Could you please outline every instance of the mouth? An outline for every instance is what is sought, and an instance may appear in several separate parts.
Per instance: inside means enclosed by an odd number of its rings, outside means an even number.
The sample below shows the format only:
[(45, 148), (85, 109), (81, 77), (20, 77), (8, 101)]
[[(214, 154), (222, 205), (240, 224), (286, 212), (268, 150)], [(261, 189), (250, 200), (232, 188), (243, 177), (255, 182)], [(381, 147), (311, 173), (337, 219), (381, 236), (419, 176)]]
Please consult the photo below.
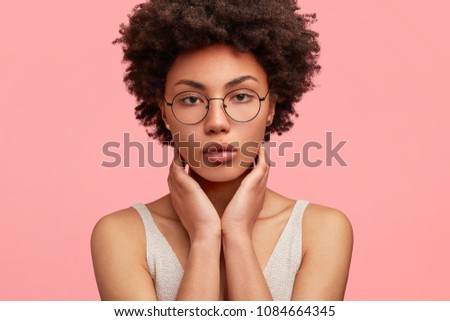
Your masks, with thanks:
[(222, 143), (210, 142), (205, 145), (203, 149), (203, 153), (204, 159), (211, 163), (223, 163), (230, 162), (236, 156), (238, 151), (238, 147), (234, 144)]

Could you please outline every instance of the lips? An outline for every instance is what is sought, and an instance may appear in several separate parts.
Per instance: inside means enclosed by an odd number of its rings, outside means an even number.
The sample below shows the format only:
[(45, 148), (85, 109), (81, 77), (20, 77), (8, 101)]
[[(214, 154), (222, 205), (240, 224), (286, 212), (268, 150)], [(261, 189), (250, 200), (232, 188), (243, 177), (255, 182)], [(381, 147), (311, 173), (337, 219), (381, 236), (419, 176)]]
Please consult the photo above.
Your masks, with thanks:
[(203, 149), (203, 154), (206, 160), (212, 163), (224, 163), (229, 161), (233, 159), (237, 153), (238, 148), (232, 144), (224, 143), (210, 142), (205, 145)]

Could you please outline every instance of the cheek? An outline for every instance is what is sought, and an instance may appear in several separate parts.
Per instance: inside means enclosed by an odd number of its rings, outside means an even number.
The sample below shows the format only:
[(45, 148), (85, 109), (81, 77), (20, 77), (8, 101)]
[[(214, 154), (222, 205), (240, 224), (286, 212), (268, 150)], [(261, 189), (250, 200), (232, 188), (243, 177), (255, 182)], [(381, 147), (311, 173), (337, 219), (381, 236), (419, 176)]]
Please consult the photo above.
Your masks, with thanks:
[(177, 122), (171, 126), (172, 137), (175, 144), (180, 148), (185, 148), (189, 147), (190, 148), (197, 145), (200, 145), (200, 138), (198, 134), (201, 129), (198, 128), (194, 125), (184, 125)]
[(241, 136), (240, 134), (239, 138), (242, 143), (249, 142), (255, 142), (259, 143), (263, 141), (264, 141), (264, 136), (266, 128), (265, 123), (260, 122), (256, 122), (250, 125), (249, 124), (241, 129), (240, 130)]
[(242, 161), (249, 164), (253, 162), (254, 159), (258, 153), (260, 145), (264, 140), (265, 128), (262, 124), (258, 123), (254, 125), (246, 127), (241, 133), (240, 140), (240, 152)]
[(199, 160), (198, 161), (198, 156), (201, 152), (201, 143), (199, 139), (195, 134), (195, 129), (190, 127), (188, 131), (183, 128), (177, 128), (173, 132), (172, 136), (175, 146), (178, 150), (183, 159), (187, 161), (190, 165), (198, 164)]

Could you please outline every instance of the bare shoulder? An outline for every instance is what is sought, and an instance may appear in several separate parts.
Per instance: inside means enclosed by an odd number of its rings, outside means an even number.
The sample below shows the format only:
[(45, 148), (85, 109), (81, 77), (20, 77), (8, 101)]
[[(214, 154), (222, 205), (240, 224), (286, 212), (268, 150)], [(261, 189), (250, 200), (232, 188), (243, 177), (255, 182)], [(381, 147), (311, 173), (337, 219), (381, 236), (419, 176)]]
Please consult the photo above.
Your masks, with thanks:
[[(304, 238), (308, 241), (315, 243), (314, 241), (331, 239), (335, 241), (352, 242), (353, 238), (353, 232), (351, 223), (345, 213), (337, 209), (313, 203), (309, 203), (305, 210), (303, 220), (303, 226)], [(306, 242), (306, 246), (311, 242)]]
[[(145, 264), (146, 244), (146, 237), (144, 224), (140, 215), (136, 209), (132, 207), (128, 207), (109, 214), (102, 217), (96, 224), (93, 230), (91, 238), (91, 246), (93, 253), (96, 248), (101, 248), (105, 247), (119, 251), (126, 251), (125, 255), (132, 255), (139, 258)], [(165, 196), (145, 205), (155, 221), (159, 223), (165, 218), (171, 218), (170, 203), (170, 194), (165, 195)]]
[(327, 221), (346, 223), (350, 224), (350, 223), (345, 213), (338, 209), (318, 204), (314, 203), (309, 203), (305, 210), (305, 217), (308, 217), (308, 219), (321, 220), (323, 223)]
[(128, 242), (135, 241), (140, 238), (141, 238), (144, 231), (143, 223), (139, 215), (135, 209), (131, 207), (128, 207), (117, 211), (104, 216), (96, 223), (92, 233), (91, 242), (112, 241), (122, 243), (123, 241)]
[(146, 254), (145, 229), (142, 220), (137, 212), (133, 207), (125, 208), (104, 216), (97, 222), (92, 232), (91, 239), (91, 251), (94, 263), (94, 269), (102, 263), (106, 265), (126, 259), (129, 262), (133, 262), (138, 265), (145, 266)]
[(130, 207), (116, 211), (101, 218), (94, 227), (91, 238), (91, 251), (95, 275), (100, 295), (103, 300), (153, 300), (156, 298), (153, 283), (148, 272), (146, 261), (146, 252), (145, 229), (142, 220), (137, 212), (134, 208)]
[(351, 224), (346, 215), (340, 210), (312, 203), (309, 203), (304, 212), (302, 234), (302, 262), (296, 278), (292, 299), (295, 300), (341, 300), (344, 298), (351, 260), (353, 244), (353, 233)]

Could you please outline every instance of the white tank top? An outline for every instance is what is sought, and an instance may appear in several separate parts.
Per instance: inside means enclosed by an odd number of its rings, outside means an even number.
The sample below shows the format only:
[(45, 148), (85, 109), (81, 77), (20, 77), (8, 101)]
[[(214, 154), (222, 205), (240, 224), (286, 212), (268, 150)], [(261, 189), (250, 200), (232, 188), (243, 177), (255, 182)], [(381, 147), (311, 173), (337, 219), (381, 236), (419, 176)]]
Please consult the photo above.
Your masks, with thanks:
[[(305, 200), (297, 200), (291, 214), (263, 271), (264, 275), (272, 296), (273, 300), (282, 300), (287, 301), (291, 300), (292, 293), (295, 277), (300, 267), (302, 255), (302, 220), (304, 211), (309, 202)], [(168, 300), (175, 301), (184, 271), (172, 248), (157, 227), (149, 210), (142, 202), (131, 206), (136, 209), (141, 217), (145, 228), (146, 238), (146, 257), (149, 271), (154, 283), (158, 300)]]

